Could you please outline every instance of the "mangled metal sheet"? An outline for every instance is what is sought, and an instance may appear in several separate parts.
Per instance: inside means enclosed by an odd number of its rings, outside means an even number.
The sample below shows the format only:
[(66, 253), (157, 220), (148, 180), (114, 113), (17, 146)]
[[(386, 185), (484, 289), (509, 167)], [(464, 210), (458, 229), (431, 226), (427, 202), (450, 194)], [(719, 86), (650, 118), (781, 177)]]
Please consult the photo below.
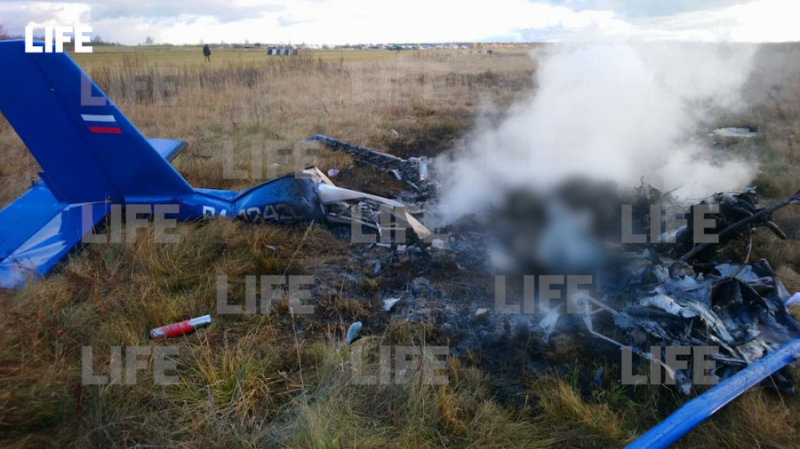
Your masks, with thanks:
[(326, 219), (332, 223), (349, 224), (358, 223), (375, 231), (380, 235), (384, 232), (392, 232), (410, 227), (416, 237), (421, 240), (427, 238), (432, 234), (430, 230), (409, 213), (405, 205), (398, 201), (374, 195), (338, 187), (324, 174), (314, 166), (301, 172), (315, 182), (317, 195), (326, 213)]
[(414, 157), (405, 159), (372, 149), (355, 145), (323, 135), (318, 134), (308, 138), (307, 141), (318, 141), (335, 151), (344, 151), (350, 154), (357, 163), (370, 166), (384, 173), (390, 173), (398, 180), (403, 182), (410, 186), (418, 193), (428, 193), (433, 188), (428, 175), (428, 160), (423, 157)]

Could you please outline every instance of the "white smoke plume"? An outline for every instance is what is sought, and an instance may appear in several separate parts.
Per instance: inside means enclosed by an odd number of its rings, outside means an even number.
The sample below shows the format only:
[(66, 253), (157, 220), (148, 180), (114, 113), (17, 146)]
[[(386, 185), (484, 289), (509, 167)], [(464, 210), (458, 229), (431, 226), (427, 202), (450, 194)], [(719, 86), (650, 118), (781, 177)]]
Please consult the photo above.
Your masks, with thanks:
[(678, 196), (697, 198), (716, 192), (743, 188), (753, 179), (757, 167), (750, 161), (723, 157), (710, 148), (706, 138), (708, 124), (719, 111), (730, 112), (742, 107), (740, 92), (749, 75), (756, 47), (752, 46), (669, 43), (634, 44), (610, 43), (602, 44), (556, 46), (533, 55), (538, 64), (535, 76), (536, 91), (529, 100), (512, 108), (497, 124), (481, 119), (475, 130), (459, 143), (453, 154), (436, 160), (435, 169), (443, 187), (441, 201), (444, 212), (453, 217), (485, 209), (491, 204), (500, 204), (507, 188), (524, 186), (544, 190), (573, 175), (582, 175), (594, 179), (615, 181), (622, 187), (636, 187), (642, 180), (663, 189), (675, 189)]

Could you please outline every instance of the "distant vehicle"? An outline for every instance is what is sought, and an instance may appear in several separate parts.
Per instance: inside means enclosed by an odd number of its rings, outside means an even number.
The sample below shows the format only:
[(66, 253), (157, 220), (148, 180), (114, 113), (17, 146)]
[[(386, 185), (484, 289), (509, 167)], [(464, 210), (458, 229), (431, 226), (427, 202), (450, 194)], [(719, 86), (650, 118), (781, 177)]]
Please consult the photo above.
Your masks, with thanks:
[(288, 46), (282, 47), (268, 47), (266, 51), (267, 55), (272, 56), (281, 56), (296, 55), (297, 51), (294, 47)]

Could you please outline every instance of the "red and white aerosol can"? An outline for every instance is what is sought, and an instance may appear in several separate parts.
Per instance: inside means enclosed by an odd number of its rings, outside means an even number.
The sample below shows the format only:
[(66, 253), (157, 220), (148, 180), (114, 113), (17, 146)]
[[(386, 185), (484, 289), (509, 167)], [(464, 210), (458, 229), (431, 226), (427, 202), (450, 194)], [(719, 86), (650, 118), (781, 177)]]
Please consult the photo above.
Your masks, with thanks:
[(210, 324), (211, 320), (210, 314), (196, 318), (190, 319), (156, 328), (150, 331), (150, 337), (154, 340), (161, 340), (176, 337), (190, 332), (200, 327)]

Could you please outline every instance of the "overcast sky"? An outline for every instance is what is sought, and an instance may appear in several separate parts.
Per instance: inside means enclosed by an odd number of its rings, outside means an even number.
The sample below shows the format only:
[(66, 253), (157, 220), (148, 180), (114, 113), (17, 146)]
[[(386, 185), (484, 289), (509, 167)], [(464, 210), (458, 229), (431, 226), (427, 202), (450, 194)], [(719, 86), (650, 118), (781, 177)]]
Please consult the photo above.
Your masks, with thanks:
[(245, 42), (338, 44), (361, 43), (480, 41), (581, 41), (605, 39), (678, 40), (724, 42), (757, 42), (800, 41), (800, 0), (502, 0), (480, 1), (452, 0), (115, 0), (57, 1), (0, 0), (0, 23), (13, 34), (22, 34), (26, 25), (41, 27), (49, 25), (89, 25), (104, 39), (129, 44), (141, 43), (150, 35), (156, 42), (191, 43)]

